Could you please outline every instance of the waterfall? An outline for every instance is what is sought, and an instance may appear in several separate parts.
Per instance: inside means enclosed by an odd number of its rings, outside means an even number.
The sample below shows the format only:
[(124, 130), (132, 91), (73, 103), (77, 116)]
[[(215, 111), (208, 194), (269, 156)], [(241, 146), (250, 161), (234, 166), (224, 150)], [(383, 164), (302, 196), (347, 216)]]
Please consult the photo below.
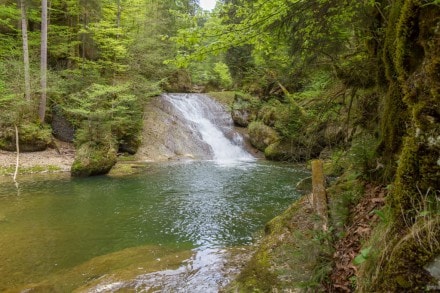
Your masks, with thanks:
[(235, 161), (250, 161), (255, 158), (245, 151), (242, 144), (243, 140), (241, 136), (233, 130), (233, 123), (230, 116), (221, 104), (211, 99), (207, 96), (202, 94), (166, 94), (162, 97), (169, 102), (175, 110), (176, 114), (186, 120), (186, 125), (190, 128), (194, 135), (199, 136), (210, 148), (214, 160), (222, 162)]

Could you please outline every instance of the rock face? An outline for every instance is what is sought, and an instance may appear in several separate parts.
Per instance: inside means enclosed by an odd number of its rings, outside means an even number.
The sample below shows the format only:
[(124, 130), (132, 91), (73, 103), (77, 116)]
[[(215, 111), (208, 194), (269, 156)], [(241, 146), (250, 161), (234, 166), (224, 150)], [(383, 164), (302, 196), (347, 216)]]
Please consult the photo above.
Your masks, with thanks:
[(60, 140), (66, 142), (72, 142), (74, 138), (75, 132), (75, 130), (73, 126), (67, 119), (60, 108), (56, 106), (52, 108), (52, 123), (51, 121), (52, 131), (53, 135)]
[(231, 117), (225, 106), (206, 95), (200, 94), (164, 94), (163, 96), (152, 99), (145, 109), (142, 143), (136, 155), (140, 161), (159, 161), (177, 159), (209, 159), (220, 161), (243, 160), (253, 160), (254, 158), (246, 148), (245, 137), (235, 130)]
[(187, 122), (176, 114), (171, 104), (160, 97), (154, 97), (145, 108), (143, 133), (142, 136), (142, 143), (136, 155), (137, 159), (144, 161), (160, 161), (183, 158), (196, 159), (209, 159), (211, 152), (210, 147), (204, 142), (200, 136), (194, 135), (190, 129), (184, 125)]

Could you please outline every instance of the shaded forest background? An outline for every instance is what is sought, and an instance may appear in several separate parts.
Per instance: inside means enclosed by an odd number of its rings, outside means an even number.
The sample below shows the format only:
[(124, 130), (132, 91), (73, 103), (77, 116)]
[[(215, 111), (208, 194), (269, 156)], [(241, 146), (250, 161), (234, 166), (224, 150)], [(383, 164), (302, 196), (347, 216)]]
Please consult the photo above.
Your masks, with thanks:
[[(377, 215), (371, 236), (361, 240), (363, 249), (349, 284), (334, 290), (385, 291), (425, 290), (434, 280), (423, 268), (440, 254), (439, 192), (440, 188), (440, 4), (438, 0), (351, 1), (333, 0), (220, 1), (212, 14), (201, 10), (196, 1), (118, 0), (80, 1), (56, 0), (48, 2), (48, 15), (44, 17), (40, 1), (2, 1), (0, 9), (0, 110), (0, 149), (15, 150), (14, 125), (18, 125), (22, 150), (41, 150), (52, 144), (52, 135), (75, 142), (77, 154), (71, 173), (78, 175), (103, 174), (115, 164), (117, 152), (135, 153), (140, 142), (143, 102), (164, 91), (235, 91), (229, 107), (237, 125), (248, 128), (251, 141), (269, 159), (285, 161), (306, 161), (313, 158), (325, 159), (327, 175), (338, 179), (330, 201), (339, 209), (332, 225), (332, 243), (344, 237), (344, 229), (352, 219), (348, 210), (361, 200), (369, 183), (386, 190), (385, 206), (371, 212)], [(47, 46), (47, 86), (44, 80), (44, 28), (46, 21), (48, 25)], [(245, 288), (259, 288), (265, 285), (256, 281), (260, 275), (256, 273), (243, 282)], [(331, 280), (329, 270), (307, 286), (323, 286)], [(267, 285), (281, 288), (285, 285), (264, 278), (259, 279)], [(60, 116), (67, 125), (56, 124)]]

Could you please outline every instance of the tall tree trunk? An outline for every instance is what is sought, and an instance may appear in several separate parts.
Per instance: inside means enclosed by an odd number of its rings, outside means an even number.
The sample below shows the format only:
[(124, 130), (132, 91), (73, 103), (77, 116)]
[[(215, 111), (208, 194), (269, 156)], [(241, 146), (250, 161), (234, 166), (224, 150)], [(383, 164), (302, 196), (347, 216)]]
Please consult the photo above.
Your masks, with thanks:
[(31, 99), (30, 71), (29, 54), (28, 43), (27, 24), (26, 9), (25, 0), (20, 0), (21, 16), (22, 37), (23, 49), (24, 74), (25, 84), (25, 97), (27, 102), (30, 103)]
[(47, 29), (48, 19), (47, 10), (48, 12), (47, 5), (47, 0), (42, 0), (41, 26), (41, 96), (39, 108), (39, 118), (42, 123), (45, 119), (46, 106), (47, 92)]
[(121, 10), (121, 7), (120, 0), (117, 0), (117, 28), (120, 28)]

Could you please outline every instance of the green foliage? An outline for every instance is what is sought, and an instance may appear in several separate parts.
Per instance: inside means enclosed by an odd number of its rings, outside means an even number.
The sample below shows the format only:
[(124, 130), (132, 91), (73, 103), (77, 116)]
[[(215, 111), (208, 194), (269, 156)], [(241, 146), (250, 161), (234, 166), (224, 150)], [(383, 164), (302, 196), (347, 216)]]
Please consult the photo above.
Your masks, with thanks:
[(372, 179), (371, 175), (378, 175), (374, 172), (380, 172), (378, 162), (375, 160), (377, 156), (376, 152), (377, 146), (377, 139), (371, 135), (367, 134), (363, 134), (353, 140), (352, 145), (348, 154), (350, 163), (352, 168), (364, 176), (368, 179)]
[(359, 254), (354, 258), (354, 261), (353, 261), (355, 265), (359, 265), (363, 263), (368, 259), (370, 252), (372, 248), (371, 246), (366, 248), (365, 248), (361, 250)]
[(298, 136), (298, 134), (304, 130), (304, 126), (308, 123), (306, 114), (304, 110), (297, 104), (294, 98), (289, 97), (288, 104), (283, 107), (279, 109), (279, 114), (280, 119), (276, 120), (274, 124), (275, 129), (284, 137), (289, 138), (294, 138)]
[(96, 84), (93, 85), (81, 92), (69, 96), (68, 106), (64, 106), (64, 110), (74, 116), (80, 128), (77, 133), (76, 139), (76, 143), (80, 145), (87, 142), (94, 142), (98, 144), (105, 144), (112, 145), (116, 142), (120, 142), (129, 137), (135, 137), (140, 129), (141, 117), (141, 108), (136, 97), (129, 93), (129, 84), (115, 86), (111, 86)]
[(364, 187), (362, 183), (359, 179), (359, 173), (351, 171), (345, 171), (332, 185), (327, 191), (330, 199), (330, 211), (331, 225), (334, 229), (334, 235), (339, 238), (342, 238), (346, 232), (345, 230), (349, 222), (351, 209), (359, 202), (364, 192)]
[(213, 58), (207, 61), (198, 63), (191, 66), (190, 70), (192, 74), (192, 82), (198, 85), (201, 85), (211, 87), (215, 89), (230, 89), (232, 85), (232, 80), (231, 75), (229, 69), (225, 63), (221, 62), (214, 62), (218, 58)]
[[(34, 122), (22, 121), (18, 127), (19, 137), (20, 151), (26, 152), (41, 151), (46, 149), (50, 144), (52, 140), (51, 130), (48, 126), (42, 125), (38, 122)], [(16, 138), (15, 129), (14, 125), (6, 123), (1, 123), (2, 130), (0, 130), (0, 148), (9, 151), (16, 151)]]
[(232, 78), (228, 68), (227, 65), (221, 62), (215, 63), (214, 69), (214, 71), (216, 79), (219, 81), (221, 87), (226, 89), (231, 87), (232, 83)]

